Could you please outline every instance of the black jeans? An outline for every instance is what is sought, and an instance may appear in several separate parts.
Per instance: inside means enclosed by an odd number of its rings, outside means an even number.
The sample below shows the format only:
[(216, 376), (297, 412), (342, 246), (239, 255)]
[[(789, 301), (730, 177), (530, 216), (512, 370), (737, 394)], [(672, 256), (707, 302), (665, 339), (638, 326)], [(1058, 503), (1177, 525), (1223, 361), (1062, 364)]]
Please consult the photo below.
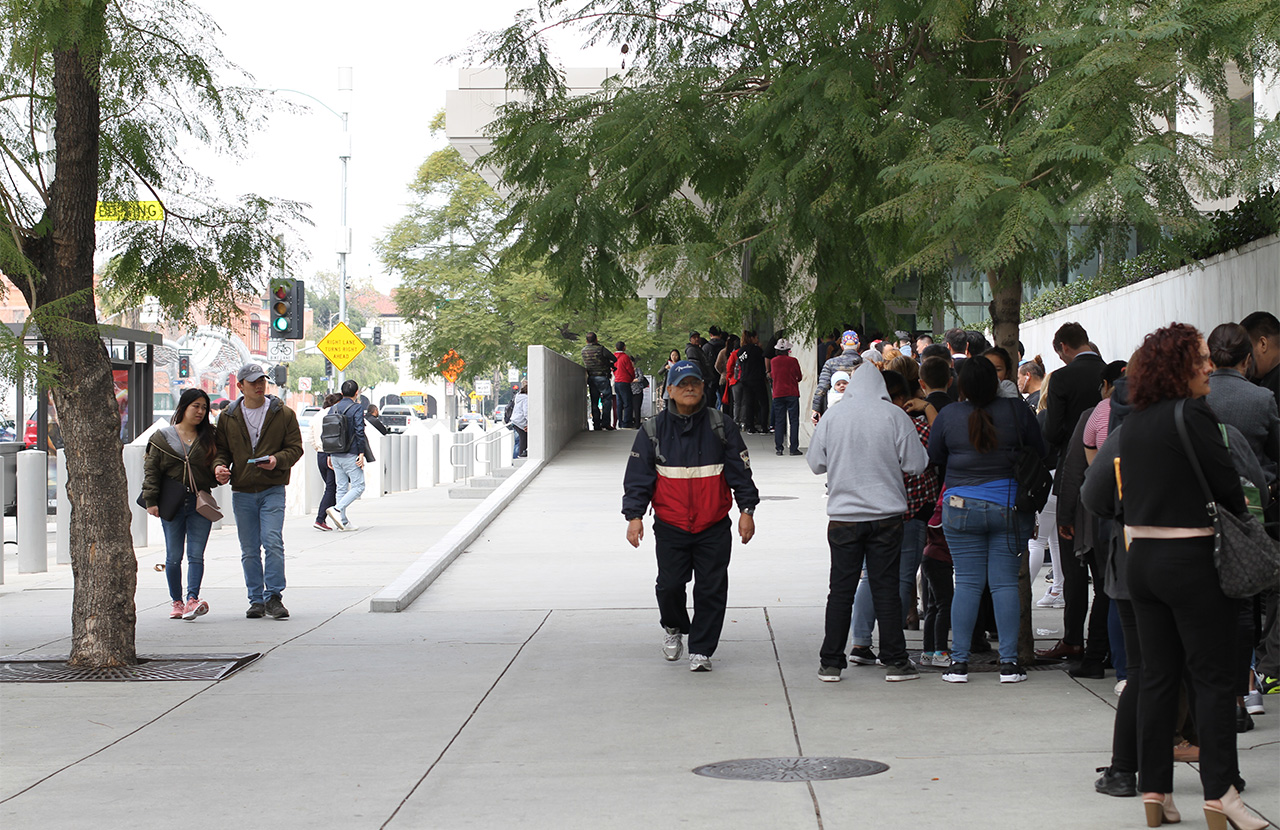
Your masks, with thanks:
[(928, 597), (922, 629), (923, 642), (922, 650), (926, 652), (947, 651), (952, 602), (954, 595), (954, 572), (952, 563), (927, 557), (923, 557), (922, 562)]
[(612, 426), (612, 417), (613, 399), (609, 375), (587, 375), (589, 394), (590, 414), (594, 430), (599, 430), (606, 426)]
[(1110, 766), (1113, 771), (1136, 773), (1138, 769), (1138, 700), (1141, 689), (1142, 653), (1136, 617), (1132, 604), (1129, 600), (1113, 599), (1119, 615), (1123, 632), (1127, 675), (1126, 685), (1118, 701), (1113, 730), (1113, 746)]
[(763, 381), (740, 381), (738, 386), (742, 388), (741, 403), (742, 410), (738, 417), (738, 421), (748, 431), (758, 430), (762, 431), (768, 429), (768, 423), (766, 389)]
[(831, 561), (829, 588), (825, 614), (825, 635), (820, 653), (821, 665), (843, 668), (847, 666), (845, 649), (850, 631), (853, 601), (865, 563), (880, 636), (880, 659), (887, 665), (900, 665), (908, 660), (902, 625), (902, 607), (899, 589), (899, 567), (903, 525), (900, 516), (883, 520), (862, 522), (828, 522), (828, 533)]
[(1142, 652), (1142, 673), (1138, 714), (1139, 788), (1145, 792), (1171, 793), (1173, 786), (1173, 738), (1176, 724), (1179, 688), (1184, 673), (1194, 692), (1194, 714), (1200, 742), (1200, 773), (1205, 800), (1219, 799), (1238, 777), (1235, 719), (1235, 641), (1237, 634), (1237, 601), (1222, 594), (1213, 560), (1213, 537), (1162, 540), (1134, 539), (1129, 552), (1129, 584)]
[(325, 484), (325, 488), (319, 506), (316, 519), (316, 523), (327, 523), (327, 517), (326, 510), (336, 505), (336, 486), (335, 473), (328, 465), (329, 453), (318, 452), (316, 457), (319, 471)]
[[(1087, 646), (1084, 659), (1101, 663), (1106, 657), (1109, 650), (1108, 617), (1109, 611), (1109, 600), (1104, 589), (1104, 578), (1095, 555), (1091, 552), (1082, 559), (1075, 556), (1075, 540), (1066, 538), (1059, 536), (1063, 577), (1063, 595), (1066, 605), (1064, 612), (1064, 642), (1071, 645)], [(1089, 578), (1092, 574), (1094, 594), (1092, 608), (1089, 604)], [(1086, 612), (1088, 616), (1087, 643), (1085, 639), (1085, 628)]]
[[(688, 634), (688, 654), (713, 655), (716, 650), (726, 611), (728, 584), (727, 570), (731, 552), (731, 520), (727, 517), (699, 533), (691, 533), (657, 520), (653, 525), (658, 569), (655, 591), (662, 625)], [(686, 587), (692, 577), (694, 581), (693, 596), (694, 613), (691, 621), (688, 613)]]

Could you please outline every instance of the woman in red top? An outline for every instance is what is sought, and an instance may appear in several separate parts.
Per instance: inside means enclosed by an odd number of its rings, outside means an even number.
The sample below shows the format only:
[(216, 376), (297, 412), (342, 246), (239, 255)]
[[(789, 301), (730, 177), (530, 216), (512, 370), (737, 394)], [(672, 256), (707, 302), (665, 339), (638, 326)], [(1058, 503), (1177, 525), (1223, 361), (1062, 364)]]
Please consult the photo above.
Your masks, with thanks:
[(614, 415), (617, 421), (616, 425), (625, 428), (635, 428), (638, 424), (638, 418), (634, 417), (634, 409), (631, 382), (636, 379), (636, 371), (632, 359), (626, 352), (625, 342), (617, 341), (615, 355), (616, 361), (613, 372), (613, 381), (614, 395), (617, 405)]
[(783, 447), (787, 433), (787, 421), (790, 425), (790, 455), (795, 456), (803, 455), (798, 446), (799, 412), (799, 384), (803, 377), (798, 360), (790, 356), (791, 344), (785, 338), (777, 341), (775, 348), (776, 356), (770, 361), (770, 372), (773, 382), (773, 418), (776, 455), (783, 456)]

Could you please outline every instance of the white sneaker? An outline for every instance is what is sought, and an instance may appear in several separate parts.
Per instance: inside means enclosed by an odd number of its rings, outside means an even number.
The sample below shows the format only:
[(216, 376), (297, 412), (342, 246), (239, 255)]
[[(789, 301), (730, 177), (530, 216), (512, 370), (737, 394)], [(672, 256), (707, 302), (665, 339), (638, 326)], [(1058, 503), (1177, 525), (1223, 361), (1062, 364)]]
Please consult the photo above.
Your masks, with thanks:
[(1041, 599), (1037, 601), (1036, 606), (1043, 608), (1065, 608), (1066, 603), (1060, 592), (1055, 592), (1050, 589)]
[(915, 662), (920, 666), (932, 666), (933, 652), (922, 652), (919, 658)]
[(1254, 690), (1244, 696), (1244, 702), (1246, 710), (1250, 715), (1260, 715), (1265, 714), (1263, 702), (1263, 696), (1260, 691)]
[(670, 628), (664, 627), (665, 635), (664, 634), (663, 652), (664, 656), (667, 661), (675, 661), (679, 659), (683, 653), (684, 646), (683, 641), (683, 636), (678, 628)]
[(1122, 679), (1115, 684), (1114, 688), (1114, 692), (1117, 696), (1121, 696), (1127, 684), (1127, 679)]
[(343, 522), (340, 512), (335, 507), (326, 508), (326, 514), (337, 530), (344, 531), (348, 530), (347, 524)]
[(691, 653), (689, 657), (690, 671), (697, 672), (708, 672), (712, 671), (712, 667), (710, 658), (704, 655)]
[(937, 667), (949, 667), (952, 663), (949, 651), (938, 651), (933, 654), (932, 666)]

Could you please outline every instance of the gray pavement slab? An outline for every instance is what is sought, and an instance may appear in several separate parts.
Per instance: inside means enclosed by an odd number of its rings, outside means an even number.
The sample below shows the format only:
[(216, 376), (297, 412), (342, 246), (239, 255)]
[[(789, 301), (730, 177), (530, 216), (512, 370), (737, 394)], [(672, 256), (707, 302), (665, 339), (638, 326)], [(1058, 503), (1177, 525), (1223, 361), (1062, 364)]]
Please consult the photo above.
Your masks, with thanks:
[[(1060, 670), (1033, 672), (1028, 683), (1002, 687), (990, 673), (957, 688), (929, 671), (913, 682), (888, 684), (877, 667), (849, 668), (838, 685), (816, 679), (827, 574), (823, 486), (800, 458), (773, 456), (770, 436), (748, 437), (762, 494), (755, 541), (735, 546), (725, 632), (710, 675), (661, 659), (651, 535), (637, 551), (626, 545), (620, 507), (622, 469), (633, 432), (582, 434), (557, 456), (411, 607), (400, 613), (369, 613), (368, 597), (396, 577), (476, 505), (449, 499), (443, 486), (356, 504), (350, 513), (362, 531), (322, 534), (300, 519), (286, 522), (289, 621), (246, 620), (234, 529), (213, 534), (206, 581), (213, 612), (193, 623), (168, 620), (159, 546), (140, 551), (138, 650), (148, 653), (263, 651), (265, 657), (222, 682), (7, 684), (0, 686), (0, 826), (17, 828), (299, 826), (346, 828), (648, 828), (656, 826), (795, 828), (1020, 827), (1089, 828), (1142, 826), (1141, 803), (1093, 793), (1094, 768), (1108, 763), (1116, 680), (1076, 681)], [(5, 652), (67, 650), (71, 576), (63, 569), (16, 577), (0, 589), (0, 642)], [(719, 760), (799, 755), (867, 758), (889, 764), (888, 772), (866, 778), (812, 783), (737, 782), (695, 776), (692, 768)], [(1270, 818), (1280, 817), (1280, 711), (1279, 700), (1240, 741), (1246, 801)], [(1179, 764), (1174, 794), (1190, 826), (1199, 823), (1200, 792), (1194, 765)], [(1063, 612), (1037, 608), (1034, 625), (1055, 640)]]

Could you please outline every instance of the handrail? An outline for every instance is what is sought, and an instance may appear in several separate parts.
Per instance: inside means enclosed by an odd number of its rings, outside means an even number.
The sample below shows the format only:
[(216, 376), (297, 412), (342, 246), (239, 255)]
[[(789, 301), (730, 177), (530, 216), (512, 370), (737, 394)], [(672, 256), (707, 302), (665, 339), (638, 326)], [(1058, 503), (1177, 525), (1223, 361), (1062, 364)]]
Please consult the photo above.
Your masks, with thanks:
[(495, 428), (471, 443), (483, 446), (484, 450), (484, 461), (486, 475), (492, 476), (501, 465), (500, 453), (496, 458), (493, 445), (500, 445), (505, 431)]

